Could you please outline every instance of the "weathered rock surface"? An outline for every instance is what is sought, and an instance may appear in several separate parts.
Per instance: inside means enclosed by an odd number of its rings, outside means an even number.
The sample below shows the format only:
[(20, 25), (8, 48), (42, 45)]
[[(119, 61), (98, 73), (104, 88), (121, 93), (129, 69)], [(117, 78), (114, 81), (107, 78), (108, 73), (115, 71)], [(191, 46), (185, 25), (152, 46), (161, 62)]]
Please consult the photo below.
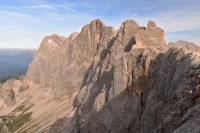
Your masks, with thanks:
[(1, 117), (0, 119), (0, 133), (10, 133), (9, 129), (7, 127), (4, 123)]
[[(67, 38), (56, 35), (45, 37), (38, 52), (29, 68), (26, 76), (21, 82), (20, 87), (14, 90), (16, 97), (15, 102), (13, 106), (23, 101), (32, 105), (29, 110), (32, 114), (31, 120), (21, 127), (18, 131), (34, 132), (41, 131), (52, 133), (136, 133), (173, 133), (189, 132), (196, 133), (200, 132), (199, 124), (200, 118), (200, 112), (199, 108), (200, 102), (200, 60), (198, 54), (194, 54), (183, 48), (170, 48), (175, 46), (166, 45), (164, 38), (164, 31), (158, 27), (153, 21), (149, 21), (146, 27), (140, 27), (134, 20), (128, 20), (122, 23), (118, 31), (112, 27), (108, 27), (100, 20), (95, 20), (83, 27), (80, 33), (76, 33)], [(21, 87), (27, 89), (22, 89), (22, 92), (17, 91)], [(23, 97), (17, 98), (22, 95), (23, 93)]]
[(119, 52), (113, 56), (121, 57), (124, 52), (129, 52), (133, 45), (143, 48), (152, 46), (157, 49), (163, 48), (165, 46), (164, 37), (164, 31), (156, 26), (154, 22), (150, 21), (148, 24), (147, 29), (142, 29), (136, 22), (132, 20), (128, 20), (124, 22), (121, 26), (116, 38), (114, 28), (105, 26), (101, 20), (94, 20), (89, 24), (83, 27), (82, 31), (74, 37), (64, 38), (57, 35), (53, 35), (48, 37), (45, 37), (38, 52), (35, 57), (28, 71), (27, 75), (27, 79), (31, 80), (43, 86), (51, 86), (56, 98), (62, 96), (62, 94), (67, 94), (69, 95), (80, 90), (84, 82), (83, 77), (86, 72), (91, 65), (93, 61), (102, 60), (99, 58), (104, 58), (114, 43), (112, 50)]
[(185, 48), (183, 49), (187, 50), (191, 52), (195, 52), (199, 53), (200, 51), (200, 47), (197, 45), (191, 42), (189, 42), (180, 40), (175, 42), (171, 42), (166, 46), (169, 48)]
[(51, 86), (56, 98), (58, 98), (66, 94), (70, 95), (80, 90), (83, 81), (83, 77), (92, 61), (97, 51), (97, 50), (104, 49), (109, 42), (113, 38), (114, 32), (114, 28), (105, 26), (103, 22), (99, 20), (96, 20), (83, 27), (82, 31), (78, 35), (74, 36), (74, 33), (70, 38), (65, 38), (55, 35), (47, 37), (43, 40), (41, 46), (32, 63), (29, 69), (27, 74), (27, 78), (43, 86)]
[(7, 81), (6, 83), (1, 86), (0, 95), (1, 99), (3, 99), (5, 104), (8, 106), (11, 106), (15, 104), (16, 102), (15, 93), (13, 89), (12, 88), (13, 84), (12, 86), (12, 83), (9, 83), (12, 81)]

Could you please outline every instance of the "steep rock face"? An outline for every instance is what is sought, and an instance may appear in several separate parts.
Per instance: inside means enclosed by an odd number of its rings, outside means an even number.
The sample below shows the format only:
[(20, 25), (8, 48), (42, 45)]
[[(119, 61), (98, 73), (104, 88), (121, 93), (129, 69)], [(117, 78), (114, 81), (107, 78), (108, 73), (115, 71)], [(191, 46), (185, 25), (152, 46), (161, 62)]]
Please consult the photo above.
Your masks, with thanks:
[[(199, 126), (200, 82), (200, 63), (199, 56), (188, 51), (182, 48), (168, 48), (164, 40), (164, 31), (158, 27), (153, 21), (149, 21), (146, 27), (140, 27), (134, 20), (128, 20), (122, 23), (118, 31), (115, 31), (114, 28), (105, 26), (101, 20), (95, 20), (83, 27), (80, 33), (74, 33), (70, 37), (66, 38), (56, 35), (45, 37), (41, 44), (41, 46), (32, 63), (25, 78), (21, 81), (19, 86), (25, 86), (21, 93), (19, 89), (14, 89), (12, 85), (15, 81), (3, 84), (1, 90), (13, 89), (16, 97), (14, 101), (8, 106), (15, 106), (20, 103), (32, 106), (23, 113), (32, 113), (31, 120), (21, 127), (16, 130), (19, 132), (27, 132), (72, 133), (141, 133), (146, 133), (150, 132), (155, 133), (173, 133), (189, 132), (198, 133), (200, 130)], [(18, 107), (14, 111), (14, 116), (18, 114)], [(12, 112), (8, 112), (8, 116), (12, 116)], [(6, 99), (1, 97), (4, 103)], [(2, 113), (6, 107), (2, 107)], [(10, 85), (10, 87), (4, 87)]]
[[(199, 74), (199, 65), (200, 61), (199, 58), (187, 53), (183, 50), (175, 49), (171, 49), (164, 53), (157, 54), (153, 51), (149, 49), (147, 50), (139, 50), (137, 49), (131, 54), (121, 58), (121, 64), (115, 65), (114, 69), (113, 67), (104, 70), (105, 66), (109, 66), (109, 61), (104, 60), (100, 66), (97, 74), (95, 73), (90, 83), (89, 83), (83, 87), (75, 101), (76, 113), (73, 118), (70, 118), (73, 122), (65, 126), (64, 122), (58, 120), (55, 125), (62, 122), (61, 127), (57, 128), (53, 125), (49, 132), (52, 133), (57, 131), (62, 132), (68, 131), (73, 132), (95, 132), (99, 133), (103, 132), (107, 133), (136, 132), (143, 132), (145, 133), (150, 132), (163, 133), (161, 132), (169, 133), (174, 131), (175, 133), (180, 132), (188, 132), (197, 133), (200, 131), (199, 127), (199, 102), (200, 92), (198, 87), (199, 83), (199, 79), (194, 80), (194, 75)], [(99, 77), (95, 75), (100, 75)]]
[(81, 89), (84, 74), (91, 63), (97, 50), (103, 50), (112, 38), (115, 32), (113, 28), (105, 26), (102, 21), (98, 20), (94, 20), (89, 24), (83, 27), (82, 31), (75, 37), (64, 38), (53, 35), (54, 36), (47, 37), (43, 40), (41, 46), (32, 63), (27, 73), (27, 79), (31, 80), (43, 86), (49, 86), (53, 88), (52, 90), (56, 98), (59, 98), (67, 93), (69, 95)]
[[(117, 33), (117, 37), (115, 37), (116, 34), (114, 28), (105, 26), (101, 20), (94, 20), (89, 24), (83, 27), (82, 31), (75, 37), (64, 38), (57, 35), (53, 35), (45, 38), (42, 42), (41, 46), (32, 63), (31, 64), (26, 76), (26, 79), (33, 81), (43, 86), (48, 86), (52, 87), (52, 93), (54, 93), (57, 98), (61, 97), (64, 93), (69, 95), (81, 89), (82, 85), (85, 82), (83, 78), (84, 75), (90, 66), (93, 60), (102, 60), (99, 58), (105, 58), (108, 50), (113, 51), (115, 58), (121, 57), (124, 52), (129, 52), (134, 44), (138, 47), (149, 47), (153, 45), (155, 46), (154, 48), (158, 49), (165, 46), (163, 35), (164, 37), (164, 32), (159, 27), (158, 29), (154, 23), (154, 25), (150, 24), (155, 22), (149, 22), (147, 29), (142, 29), (136, 22), (132, 20), (128, 20), (123, 23), (120, 28), (119, 32)], [(114, 44), (113, 48), (110, 47)]]
[[(140, 130), (144, 132), (150, 131), (151, 132), (172, 132), (181, 126), (185, 122), (183, 119), (185, 114), (194, 108), (196, 108), (196, 100), (200, 94), (197, 88), (197, 82), (194, 84), (190, 78), (194, 78), (190, 75), (194, 73), (199, 74), (198, 70), (199, 62), (198, 58), (195, 59), (195, 57), (187, 53), (183, 50), (174, 49), (170, 49), (167, 53), (164, 53), (157, 56), (153, 65), (151, 69), (151, 76), (153, 80), (150, 87), (150, 91), (145, 102), (144, 109), (142, 113), (141, 120), (142, 126), (141, 124)], [(193, 120), (193, 117), (188, 118)]]
[[(183, 120), (186, 114), (187, 118), (198, 125), (198, 120), (191, 115), (187, 115), (187, 112), (191, 112), (195, 109), (195, 114), (198, 114), (197, 108), (200, 94), (197, 88), (197, 82), (192, 84), (194, 77), (190, 74), (194, 73), (198, 75), (198, 68), (199, 60), (192, 55), (188, 54), (182, 49), (171, 49), (165, 52), (164, 32), (156, 26), (151, 20), (148, 25), (149, 29), (142, 29), (133, 21), (128, 20), (122, 24), (117, 35), (107, 49), (100, 54), (95, 56), (95, 59), (84, 77), (88, 80), (81, 89), (74, 102), (74, 106), (76, 110), (74, 117), (70, 118), (73, 122), (65, 126), (64, 120), (55, 122), (55, 125), (62, 123), (58, 129), (54, 124), (49, 131), (51, 133), (58, 131), (63, 132), (67, 131), (72, 132), (101, 132), (110, 133), (133, 132), (176, 132), (182, 131), (188, 127), (189, 128), (185, 131), (198, 132), (200, 129), (190, 129), (190, 125)], [(138, 37), (142, 32), (145, 34), (144, 39)], [(151, 32), (151, 35), (146, 34)]]

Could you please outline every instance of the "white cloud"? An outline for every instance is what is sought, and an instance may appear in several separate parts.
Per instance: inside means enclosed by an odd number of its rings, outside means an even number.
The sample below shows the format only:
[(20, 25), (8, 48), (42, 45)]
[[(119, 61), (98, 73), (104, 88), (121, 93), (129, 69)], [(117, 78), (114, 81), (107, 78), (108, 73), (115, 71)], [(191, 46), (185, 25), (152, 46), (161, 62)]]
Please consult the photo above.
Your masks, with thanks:
[[(66, 36), (75, 31), (80, 31), (80, 29), (84, 26), (82, 25), (89, 23), (92, 19), (96, 18), (95, 17), (89, 14), (80, 12), (76, 10), (74, 10), (73, 6), (78, 6), (75, 4), (55, 5), (41, 4), (37, 4), (39, 5), (34, 5), (19, 7), (15, 7), (17, 12), (9, 10), (7, 6), (4, 10), (0, 11), (0, 18), (2, 18), (0, 21), (0, 31), (4, 31), (0, 33), (0, 38), (2, 38), (0, 41), (0, 47), (3, 48), (38, 48), (44, 36), (54, 34), (54, 33)], [(64, 11), (60, 12), (61, 7)], [(24, 12), (24, 10), (25, 9), (28, 11)], [(89, 6), (87, 4), (83, 6)], [(44, 11), (37, 10), (40, 9)]]
[(40, 5), (36, 5), (26, 6), (23, 8), (34, 9), (55, 9), (55, 7), (50, 5), (44, 4)]
[[(163, 11), (157, 11), (156, 13), (148, 15), (148, 16), (142, 14), (142, 15), (138, 12), (137, 11), (132, 14), (131, 13), (130, 9), (129, 11), (125, 12), (126, 13), (122, 12), (120, 15), (110, 19), (111, 20), (107, 19), (105, 20), (107, 21), (111, 24), (113, 23), (114, 26), (118, 28), (120, 23), (128, 19), (133, 19), (138, 22), (138, 24), (142, 25), (146, 25), (149, 20), (151, 20), (155, 21), (158, 26), (162, 28), (167, 32), (174, 32), (187, 31), (200, 29), (200, 11), (195, 11), (181, 10)], [(130, 13), (127, 13), (128, 12)]]
[(28, 16), (22, 13), (15, 12), (11, 11), (0, 11), (0, 13), (2, 16), (5, 15), (13, 16), (18, 17), (26, 17)]
[[(0, 31), (9, 31), (5, 34), (1, 33), (0, 38), (5, 38), (12, 34), (12, 40), (2, 41), (2, 39), (0, 41), (0, 48), (4, 44), (10, 44), (11, 47), (14, 43), (21, 47), (38, 47), (42, 38), (46, 35), (54, 34), (55, 33), (60, 34), (64, 36), (68, 35), (72, 32), (76, 31), (80, 31), (83, 26), (88, 23), (92, 20), (98, 18), (102, 19), (107, 25), (111, 25), (118, 29), (122, 22), (128, 19), (133, 19), (137, 21), (141, 26), (146, 25), (149, 20), (154, 20), (158, 26), (164, 29), (167, 34), (167, 38), (169, 41), (178, 38), (178, 39), (187, 38), (196, 42), (200, 42), (199, 39), (185, 36), (180, 34), (171, 34), (175, 32), (190, 31), (200, 29), (200, 11), (193, 7), (183, 8), (177, 8), (173, 10), (165, 10), (161, 8), (159, 4), (163, 5), (163, 2), (167, 3), (169, 1), (158, 1), (154, 4), (145, 8), (134, 9), (134, 4), (133, 8), (129, 8), (120, 10), (121, 13), (117, 16), (111, 14), (110, 16), (105, 13), (112, 6), (119, 5), (120, 8), (120, 0), (115, 3), (106, 0), (107, 5), (101, 8), (102, 5), (96, 5), (92, 3), (69, 3), (65, 2), (61, 4), (51, 4), (43, 0), (35, 0), (37, 1), (29, 0), (19, 0), (23, 3), (25, 2), (30, 4), (23, 4), (24, 6), (0, 6), (0, 25)], [(103, 9), (104, 14), (97, 10), (98, 9)], [(85, 9), (86, 11), (78, 10), (81, 8)], [(95, 13), (91, 12), (88, 10), (95, 10)], [(146, 1), (142, 4), (148, 4)], [(6, 27), (3, 30), (1, 27)], [(154, 11), (152, 14), (149, 12)]]
[(182, 11), (179, 12), (175, 11), (170, 11), (172, 12), (167, 12), (161, 13), (154, 17), (152, 17), (160, 26), (166, 30), (166, 32), (178, 32), (182, 31), (195, 30), (200, 29), (200, 12), (195, 12), (189, 13)]

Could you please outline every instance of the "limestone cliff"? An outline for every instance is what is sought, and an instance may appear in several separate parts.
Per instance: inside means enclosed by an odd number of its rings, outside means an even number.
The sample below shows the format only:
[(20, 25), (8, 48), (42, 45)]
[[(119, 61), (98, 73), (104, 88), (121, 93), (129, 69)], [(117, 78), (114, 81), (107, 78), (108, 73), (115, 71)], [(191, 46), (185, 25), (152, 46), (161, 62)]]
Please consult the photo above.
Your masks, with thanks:
[[(0, 115), (5, 115), (6, 123), (12, 132), (38, 132), (61, 133), (147, 133), (172, 133), (185, 133), (189, 132), (196, 133), (200, 132), (200, 97), (200, 60), (198, 54), (193, 54), (192, 50), (189, 51), (184, 48), (170, 47), (166, 45), (164, 38), (164, 31), (156, 25), (153, 21), (149, 21), (146, 27), (140, 27), (134, 20), (128, 20), (122, 23), (119, 30), (106, 26), (102, 21), (98, 19), (83, 27), (80, 33), (75, 33), (67, 38), (57, 35), (53, 35), (45, 37), (41, 44), (40, 48), (30, 66), (26, 76), (22, 79), (15, 81), (8, 81), (2, 85), (0, 94), (6, 93), (6, 97), (2, 95), (0, 103), (1, 107)], [(25, 123), (14, 129), (12, 125), (17, 125), (13, 121), (19, 121), (25, 115), (29, 116)], [(11, 89), (14, 94), (12, 98), (10, 95)]]
[(52, 87), (52, 90), (56, 98), (58, 98), (64, 95), (70, 95), (80, 90), (83, 80), (84, 75), (92, 62), (94, 58), (96, 53), (101, 50), (104, 49), (109, 42), (114, 36), (115, 32), (113, 28), (105, 26), (101, 20), (96, 20), (83, 27), (82, 31), (77, 35), (72, 34), (69, 38), (64, 38), (57, 35), (53, 35), (48, 37), (45, 37), (38, 52), (35, 57), (26, 75), (27, 79), (31, 80), (43, 86), (48, 86)]
[(121, 26), (119, 31), (116, 36), (114, 28), (105, 26), (101, 20), (94, 20), (89, 24), (83, 27), (82, 31), (74, 37), (65, 38), (57, 35), (53, 35), (48, 37), (45, 37), (38, 52), (33, 60), (27, 73), (26, 78), (39, 84), (43, 86), (48, 86), (52, 87), (53, 94), (58, 98), (64, 94), (69, 95), (80, 90), (84, 83), (84, 74), (86, 74), (90, 66), (98, 62), (104, 58), (106, 58), (109, 51), (113, 51), (113, 58), (117, 59), (118, 57), (120, 58), (125, 53), (131, 51), (133, 45), (139, 48), (144, 48), (152, 46), (153, 48), (158, 49), (165, 47), (164, 36), (164, 31), (156, 26), (154, 22), (152, 21), (149, 22), (147, 28), (143, 29), (133, 20), (128, 20), (124, 22)]

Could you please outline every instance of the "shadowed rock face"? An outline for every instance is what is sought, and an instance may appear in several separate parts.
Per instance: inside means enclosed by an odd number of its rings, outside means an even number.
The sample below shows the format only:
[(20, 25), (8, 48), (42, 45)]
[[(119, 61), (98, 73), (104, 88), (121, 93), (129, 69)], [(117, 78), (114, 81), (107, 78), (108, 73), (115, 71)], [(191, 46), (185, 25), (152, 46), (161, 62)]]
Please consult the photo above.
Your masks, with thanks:
[[(66, 104), (58, 107), (63, 108), (62, 117), (55, 117), (61, 113), (57, 107), (55, 111), (50, 110), (46, 112), (48, 117), (34, 118), (37, 123), (35, 126), (32, 120), (19, 131), (35, 132), (39, 130), (51, 133), (142, 133), (172, 133), (190, 132), (197, 133), (200, 131), (199, 125), (200, 117), (199, 107), (200, 101), (199, 97), (200, 93), (199, 87), (200, 81), (200, 63), (199, 56), (193, 54), (182, 48), (168, 48), (164, 40), (164, 31), (158, 27), (153, 21), (149, 21), (146, 27), (140, 27), (134, 20), (128, 20), (122, 23), (118, 31), (115, 31), (113, 27), (108, 27), (100, 20), (95, 20), (83, 27), (80, 33), (76, 33), (67, 38), (56, 35), (45, 37), (38, 52), (29, 68), (28, 73), (21, 84), (32, 82), (39, 88), (47, 87), (50, 92), (58, 104), (62, 103), (63, 97), (70, 97)], [(34, 87), (29, 85), (28, 91)], [(41, 93), (38, 98), (45, 99), (47, 96), (41, 98)], [(17, 97), (13, 104), (18, 103)], [(39, 103), (35, 102), (33, 108)]]

